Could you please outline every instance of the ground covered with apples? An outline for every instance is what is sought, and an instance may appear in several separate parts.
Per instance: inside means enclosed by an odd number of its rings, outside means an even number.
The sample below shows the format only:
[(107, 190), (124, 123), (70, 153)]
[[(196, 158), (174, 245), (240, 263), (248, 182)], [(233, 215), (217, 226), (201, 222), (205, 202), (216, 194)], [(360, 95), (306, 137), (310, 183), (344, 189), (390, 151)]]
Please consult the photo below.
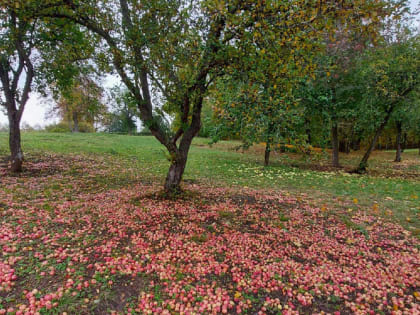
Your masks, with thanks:
[(323, 206), (315, 206), (303, 199), (278, 190), (216, 187), (194, 183), (184, 185), (186, 193), (176, 201), (162, 197), (160, 184), (142, 179), (141, 171), (129, 168), (116, 159), (71, 155), (46, 154), (31, 157), (21, 175), (12, 175), (2, 166), (0, 173), (0, 314), (255, 314), (312, 314), (319, 313), (342, 314), (420, 314), (420, 241), (409, 232), (387, 218), (373, 215), (362, 206), (339, 210)]

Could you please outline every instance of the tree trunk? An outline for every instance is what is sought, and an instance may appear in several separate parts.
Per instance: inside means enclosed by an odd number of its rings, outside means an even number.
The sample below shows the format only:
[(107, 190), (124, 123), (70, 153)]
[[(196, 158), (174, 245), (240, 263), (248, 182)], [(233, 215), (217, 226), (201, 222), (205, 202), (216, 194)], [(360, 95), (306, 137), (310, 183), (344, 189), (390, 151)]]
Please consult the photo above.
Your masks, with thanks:
[(264, 164), (264, 166), (268, 166), (269, 164), (270, 155), (271, 151), (271, 146), (269, 141), (267, 141), (265, 149)]
[(370, 156), (375, 147), (376, 144), (379, 137), (389, 120), (393, 111), (394, 107), (393, 104), (388, 110), (385, 117), (383, 121), (378, 128), (366, 152), (363, 157), (358, 166), (354, 171), (353, 169), (353, 173), (363, 173), (366, 171), (367, 167), (367, 163)]
[(352, 141), (352, 149), (353, 151), (357, 151), (360, 150), (361, 143), (361, 139), (358, 135), (358, 137)]
[(9, 115), (9, 146), (11, 154), (11, 171), (16, 173), (22, 171), (22, 166), (24, 158), (23, 153), (21, 146), (20, 120), (17, 116), (17, 112)]
[(310, 120), (307, 118), (305, 118), (305, 132), (307, 136), (307, 142), (310, 146), (312, 142), (312, 137), (310, 125)]
[(407, 133), (408, 132), (404, 132), (403, 134), (402, 132), (401, 148), (401, 153), (404, 153), (404, 151), (407, 147), (408, 138)]
[(418, 144), (419, 149), (418, 153), (420, 156), (420, 141), (419, 139)]
[(79, 132), (78, 117), (76, 112), (74, 112), (73, 115), (73, 129), (72, 131), (76, 133)]
[(178, 154), (172, 161), (165, 181), (164, 188), (165, 192), (171, 194), (176, 194), (180, 192), (180, 185), (185, 168), (187, 160), (187, 154)]
[(394, 161), (397, 162), (401, 162), (401, 156), (402, 148), (401, 144), (402, 130), (402, 124), (399, 120), (396, 124), (397, 129), (396, 144), (396, 156)]
[(338, 125), (336, 121), (333, 121), (331, 132), (332, 140), (332, 165), (335, 167), (340, 167), (339, 162), (339, 149), (338, 130)]

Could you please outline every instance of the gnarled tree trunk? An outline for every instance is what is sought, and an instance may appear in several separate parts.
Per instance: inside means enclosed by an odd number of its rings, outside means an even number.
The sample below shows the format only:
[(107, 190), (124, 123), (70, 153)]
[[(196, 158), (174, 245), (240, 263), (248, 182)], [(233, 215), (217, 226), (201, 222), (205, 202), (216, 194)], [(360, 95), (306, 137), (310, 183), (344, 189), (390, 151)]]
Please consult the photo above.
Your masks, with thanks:
[(21, 145), (20, 120), (20, 118), (17, 112), (9, 113), (9, 146), (11, 154), (11, 172), (22, 172), (22, 166), (24, 158), (23, 153)]
[(401, 162), (401, 156), (402, 148), (401, 144), (402, 132), (402, 125), (401, 121), (397, 121), (399, 122), (396, 122), (397, 131), (396, 142), (396, 156), (394, 161), (397, 162)]
[(179, 153), (179, 154), (175, 156), (171, 162), (171, 164), (165, 181), (164, 188), (165, 192), (172, 194), (175, 194), (180, 192), (180, 185), (185, 168), (187, 161), (187, 154), (185, 154)]

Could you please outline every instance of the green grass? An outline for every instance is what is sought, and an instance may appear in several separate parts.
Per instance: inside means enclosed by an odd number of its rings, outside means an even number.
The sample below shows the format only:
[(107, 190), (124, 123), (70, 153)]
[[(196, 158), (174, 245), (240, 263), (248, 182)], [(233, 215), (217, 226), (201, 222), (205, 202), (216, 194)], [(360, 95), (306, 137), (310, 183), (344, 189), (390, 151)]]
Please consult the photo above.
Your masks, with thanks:
[[(263, 168), (262, 163), (262, 155), (256, 150), (243, 154), (232, 149), (239, 143), (225, 141), (212, 147), (208, 146), (208, 140), (197, 138), (194, 142), (190, 152), (184, 180), (211, 185), (231, 185), (254, 188), (280, 190), (292, 194), (299, 195), (316, 205), (332, 209), (339, 207), (353, 208), (360, 207), (376, 211), (380, 214), (388, 215), (392, 212), (392, 217), (417, 234), (420, 226), (420, 175), (420, 157), (417, 150), (407, 150), (402, 157), (408, 162), (401, 168), (395, 168), (392, 162), (393, 152), (386, 152), (374, 155), (370, 164), (372, 171), (370, 175), (351, 175), (343, 171), (338, 172), (303, 169), (305, 165), (322, 165), (327, 163), (327, 157), (321, 153), (315, 160), (308, 161), (296, 154), (286, 154), (273, 156), (273, 166)], [(169, 165), (165, 148), (152, 137), (103, 134), (73, 134), (34, 132), (23, 132), (23, 148), (28, 158), (43, 152), (51, 152), (69, 154), (107, 155), (137, 168), (144, 178), (163, 182)], [(0, 133), (0, 155), (4, 156), (8, 154), (6, 133)], [(343, 155), (342, 163), (349, 166), (355, 165), (359, 157), (354, 155)]]

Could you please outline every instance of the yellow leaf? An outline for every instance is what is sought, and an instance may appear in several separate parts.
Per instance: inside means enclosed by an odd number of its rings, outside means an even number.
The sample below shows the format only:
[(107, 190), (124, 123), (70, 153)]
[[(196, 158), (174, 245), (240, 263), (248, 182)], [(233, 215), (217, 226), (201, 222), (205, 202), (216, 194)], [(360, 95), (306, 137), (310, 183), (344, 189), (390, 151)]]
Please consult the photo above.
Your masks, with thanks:
[(348, 245), (352, 245), (356, 243), (357, 242), (353, 239), (348, 238), (346, 241), (346, 242)]
[(297, 247), (299, 248), (303, 245), (298, 241), (294, 241), (293, 244)]
[(353, 201), (354, 204), (358, 204), (358, 199), (356, 198), (354, 198)]

